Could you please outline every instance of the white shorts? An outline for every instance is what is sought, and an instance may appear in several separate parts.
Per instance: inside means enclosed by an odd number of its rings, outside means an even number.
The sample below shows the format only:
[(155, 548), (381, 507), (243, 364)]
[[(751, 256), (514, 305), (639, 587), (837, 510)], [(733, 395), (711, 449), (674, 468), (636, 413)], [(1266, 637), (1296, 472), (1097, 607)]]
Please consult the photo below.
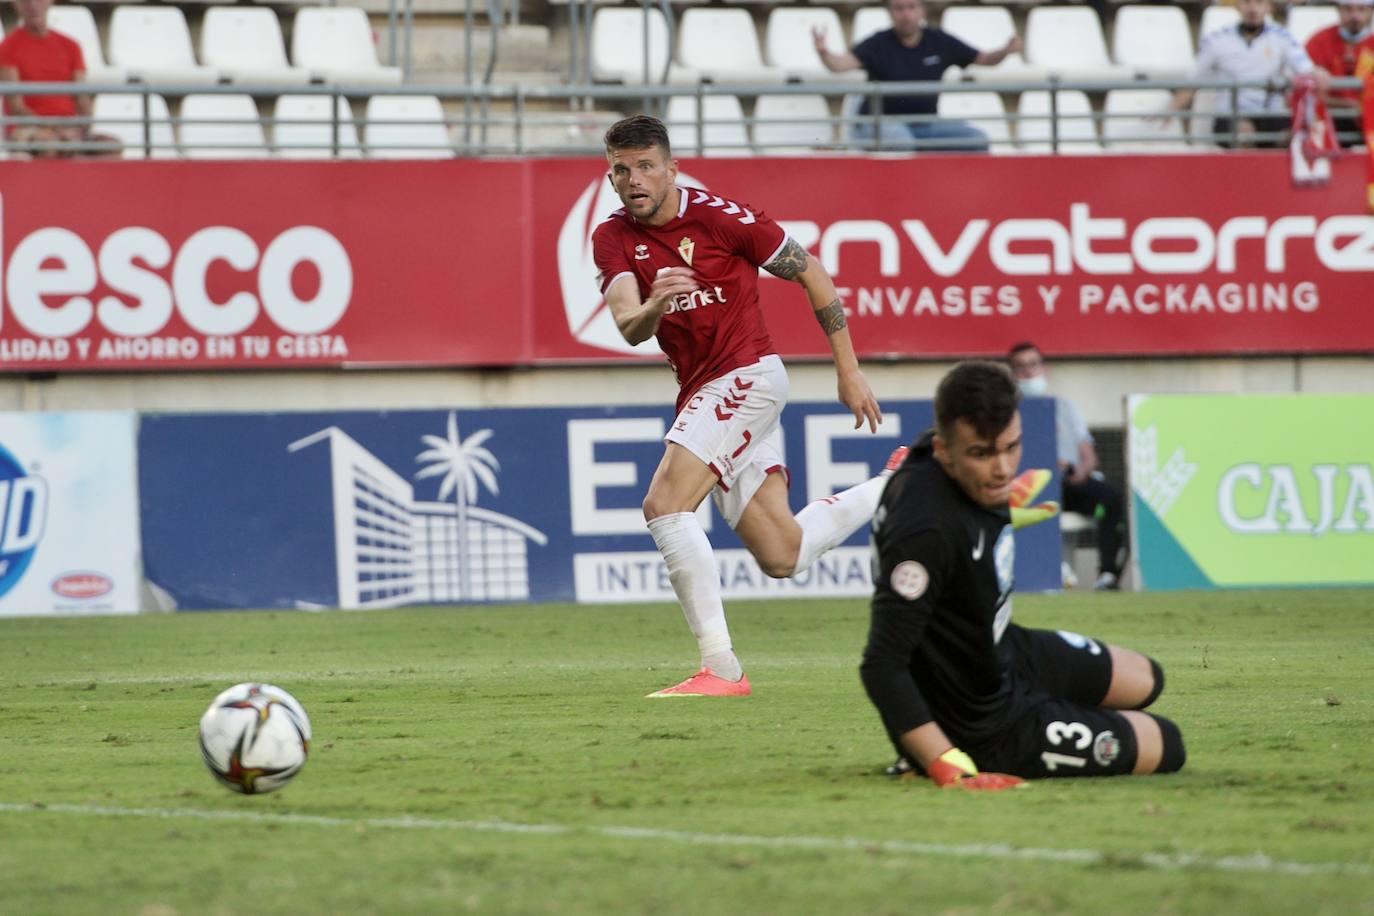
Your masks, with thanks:
[(745, 508), (771, 472), (781, 472), (786, 476), (779, 419), (788, 395), (789, 381), (780, 357), (769, 354), (753, 364), (734, 371), (701, 387), (678, 415), (664, 439), (690, 451), (713, 470), (719, 480), (711, 495), (724, 520), (734, 529)]

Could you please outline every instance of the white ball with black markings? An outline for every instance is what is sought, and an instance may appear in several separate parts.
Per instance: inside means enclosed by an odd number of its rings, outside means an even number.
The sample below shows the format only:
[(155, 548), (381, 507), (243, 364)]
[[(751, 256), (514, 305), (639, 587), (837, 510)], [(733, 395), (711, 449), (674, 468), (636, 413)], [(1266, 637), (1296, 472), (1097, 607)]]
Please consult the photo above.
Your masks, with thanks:
[(311, 740), (311, 725), (302, 705), (285, 690), (269, 684), (244, 683), (233, 686), (216, 696), (200, 720), (199, 735), (201, 754), (208, 768), (221, 784), (241, 794), (262, 794), (281, 788), (298, 774), (305, 764)]

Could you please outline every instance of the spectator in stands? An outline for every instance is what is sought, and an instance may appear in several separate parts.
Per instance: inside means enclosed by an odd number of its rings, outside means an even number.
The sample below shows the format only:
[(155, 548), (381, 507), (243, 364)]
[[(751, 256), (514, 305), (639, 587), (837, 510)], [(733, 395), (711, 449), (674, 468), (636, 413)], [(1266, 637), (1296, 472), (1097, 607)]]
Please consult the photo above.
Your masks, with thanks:
[(1042, 353), (1032, 342), (1021, 342), (1009, 350), (1009, 363), (1023, 396), (1051, 396), (1055, 399), (1058, 464), (1062, 474), (1063, 509), (1095, 519), (1099, 557), (1099, 574), (1094, 587), (1099, 590), (1116, 590), (1119, 586), (1124, 539), (1124, 506), (1121, 494), (1098, 472), (1099, 462), (1094, 441), (1081, 411), (1068, 397), (1048, 395), (1048, 370)]
[[(1231, 93), (1223, 93), (1222, 114), (1214, 119), (1213, 131), (1217, 144), (1231, 147), (1233, 132), (1238, 145), (1258, 147), (1277, 147), (1286, 145), (1285, 133), (1290, 120), (1287, 108), (1286, 78), (1293, 75), (1314, 73), (1314, 67), (1306, 52), (1286, 29), (1268, 20), (1272, 10), (1272, 0), (1237, 0), (1236, 5), (1241, 17), (1238, 24), (1214, 31), (1202, 37), (1193, 75), (1196, 79), (1222, 78), (1253, 82), (1269, 82), (1271, 86), (1240, 89), (1235, 95), (1235, 115), (1229, 112)], [(1175, 91), (1169, 113), (1182, 111), (1190, 105), (1196, 91), (1189, 89)], [(1326, 86), (1319, 74), (1319, 88)]]
[[(1374, 14), (1374, 0), (1343, 0), (1338, 5), (1339, 23), (1317, 32), (1307, 41), (1306, 50), (1314, 65), (1334, 77), (1368, 77), (1374, 74), (1374, 36), (1371, 32), (1371, 19)], [(1330, 89), (1321, 95), (1333, 117), (1338, 135), (1345, 146), (1358, 145), (1362, 139), (1361, 91), (1357, 89)]]
[[(13, 124), (8, 126), (7, 138), (13, 147), (39, 158), (76, 155), (117, 155), (117, 141), (110, 137), (92, 135), (89, 124), (91, 101), (89, 95), (7, 95), (4, 104), (5, 114), (10, 117), (50, 117), (55, 120), (52, 126), (36, 124)], [(0, 42), (0, 82), (79, 82), (84, 78), (86, 69), (82, 52), (74, 39), (47, 28), (47, 14), (53, 0), (14, 0), (21, 25)], [(68, 152), (53, 145), (62, 143), (84, 144)], [(79, 116), (88, 120), (83, 124), (73, 123), (71, 119)], [(90, 144), (100, 144), (99, 150)]]
[[(817, 51), (828, 71), (836, 72), (864, 69), (870, 80), (904, 82), (939, 81), (948, 66), (994, 66), (1023, 47), (1020, 37), (1014, 36), (1002, 49), (979, 52), (950, 34), (926, 26), (923, 0), (887, 0), (893, 27), (868, 37), (850, 51), (832, 52), (827, 49), (824, 30), (812, 31)], [(882, 122), (881, 145), (885, 148), (921, 146), (936, 150), (988, 151), (988, 139), (982, 131), (960, 121), (936, 121), (938, 93), (907, 96), (885, 96), (881, 98), (883, 114), (920, 116), (924, 120)], [(858, 123), (852, 128), (855, 139), (867, 141), (874, 138), (872, 123)], [(870, 100), (865, 100), (858, 114), (870, 114)]]

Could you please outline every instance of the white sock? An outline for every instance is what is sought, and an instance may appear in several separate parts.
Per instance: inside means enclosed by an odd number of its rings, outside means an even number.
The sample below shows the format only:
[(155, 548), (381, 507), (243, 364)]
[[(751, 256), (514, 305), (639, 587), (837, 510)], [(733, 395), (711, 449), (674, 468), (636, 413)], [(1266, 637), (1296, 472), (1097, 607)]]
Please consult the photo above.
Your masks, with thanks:
[(648, 522), (648, 528), (666, 564), (670, 581), (691, 630), (698, 642), (703, 667), (709, 667), (717, 675), (728, 680), (739, 680), (743, 671), (733, 652), (720, 592), (719, 577), (710, 543), (695, 514), (685, 512), (661, 516)]
[(813, 502), (802, 509), (795, 517), (802, 530), (802, 537), (793, 577), (805, 571), (823, 554), (841, 543), (872, 518), (890, 473), (884, 472), (878, 476), (839, 493)]

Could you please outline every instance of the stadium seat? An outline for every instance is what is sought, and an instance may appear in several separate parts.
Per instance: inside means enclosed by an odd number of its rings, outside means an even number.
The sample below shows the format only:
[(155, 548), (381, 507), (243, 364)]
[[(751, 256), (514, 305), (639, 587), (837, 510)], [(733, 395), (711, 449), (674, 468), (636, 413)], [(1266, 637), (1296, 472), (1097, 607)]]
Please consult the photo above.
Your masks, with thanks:
[(385, 67), (379, 64), (371, 26), (365, 12), (359, 7), (307, 7), (296, 11), (292, 31), (291, 58), (295, 66), (309, 72), (312, 77), (328, 82), (398, 85), (401, 81), (401, 70), (396, 67)]
[(1286, 27), (1298, 43), (1305, 46), (1309, 38), (1318, 31), (1338, 23), (1339, 17), (1335, 6), (1295, 6), (1290, 6), (1286, 19)]
[(1105, 97), (1102, 133), (1104, 147), (1117, 152), (1176, 152), (1188, 150), (1182, 120), (1176, 116), (1161, 120), (1155, 116), (1169, 110), (1172, 93), (1165, 89), (1109, 90)]
[(648, 74), (650, 82), (658, 82), (663, 79), (667, 65), (669, 81), (695, 82), (695, 76), (680, 69), (670, 61), (670, 54), (668, 25), (663, 13), (655, 8), (604, 7), (596, 10), (592, 20), (590, 40), (590, 61), (592, 79), (602, 82), (622, 82), (632, 84), (644, 82), (645, 44), (645, 29), (644, 16), (648, 15)]
[(109, 36), (110, 61), (114, 66), (124, 69), (131, 77), (150, 82), (158, 81), (172, 83), (206, 84), (218, 82), (219, 75), (214, 69), (199, 65), (194, 57), (190, 33), (185, 16), (177, 6), (116, 6), (111, 18)]
[(321, 95), (281, 95), (275, 102), (274, 113), (273, 144), (281, 158), (308, 159), (332, 158), (334, 139), (330, 113), (331, 98), (337, 102), (339, 157), (344, 158), (359, 158), (362, 152), (351, 106), (344, 97)]
[(1167, 79), (1186, 76), (1192, 73), (1194, 65), (1193, 43), (1187, 18), (1183, 10), (1176, 6), (1138, 5), (1132, 4), (1120, 7), (1116, 15), (1113, 32), (1112, 56), (1117, 63), (1128, 68), (1135, 75), (1158, 79)]
[[(990, 51), (1002, 48), (1017, 33), (1010, 11), (1002, 7), (986, 6), (954, 6), (945, 9), (940, 20), (940, 28), (979, 51)], [(1043, 67), (1030, 67), (1020, 53), (1009, 55), (995, 67), (970, 66), (963, 71), (971, 78), (979, 82), (1018, 81), (1046, 78), (1047, 72)]]
[(161, 95), (151, 94), (147, 96), (148, 139), (152, 147), (150, 153), (145, 153), (144, 108), (143, 96), (136, 94), (99, 94), (94, 97), (92, 108), (93, 133), (115, 136), (123, 145), (123, 159), (174, 159), (179, 157), (166, 100)]
[(990, 143), (990, 151), (994, 153), (1004, 153), (1013, 151), (1013, 144), (1001, 95), (992, 91), (970, 91), (966, 92), (945, 92), (940, 95), (937, 110), (941, 118), (963, 121), (977, 128), (987, 135)]
[[(1058, 90), (1056, 102), (1058, 117), (1058, 151), (1066, 153), (1097, 153), (1103, 151), (1093, 122), (1091, 105), (1086, 94), (1076, 90)], [(1017, 138), (1023, 151), (1031, 153), (1052, 152), (1049, 91), (1037, 90), (1021, 92), (1018, 104)]]
[(270, 156), (256, 104), (251, 96), (244, 94), (190, 94), (182, 100), (180, 115), (180, 140), (184, 155), (190, 159), (256, 159)]
[(680, 64), (709, 80), (754, 82), (763, 81), (782, 81), (785, 76), (782, 71), (767, 66), (761, 56), (757, 34), (751, 14), (746, 9), (727, 7), (692, 7), (682, 14), (679, 31), (677, 58)]
[(268, 7), (216, 6), (207, 10), (201, 28), (201, 59), (235, 83), (267, 83), (284, 84), (307, 83), (310, 79), (309, 71), (289, 66), (280, 24), (275, 12)]
[(818, 148), (828, 148), (835, 146), (835, 126), (831, 117), (829, 106), (824, 96), (815, 94), (795, 95), (765, 94), (757, 97), (754, 110), (753, 140), (765, 155), (809, 153)]
[(1032, 65), (1046, 68), (1051, 73), (1077, 79), (1117, 79), (1129, 77), (1129, 70), (1112, 64), (1108, 56), (1101, 23), (1094, 9), (1078, 6), (1038, 6), (1031, 9), (1027, 17), (1025, 39), (1027, 58)]
[(124, 82), (128, 75), (123, 69), (109, 66), (106, 62), (95, 20), (89, 8), (84, 6), (56, 5), (48, 9), (47, 22), (50, 28), (75, 40), (80, 47), (86, 67), (86, 81), (94, 83)]
[(376, 158), (401, 159), (430, 158), (448, 158), (454, 155), (440, 100), (434, 95), (374, 96), (367, 101), (364, 143), (370, 155)]
[(673, 151), (687, 155), (704, 155), (745, 156), (750, 154), (749, 138), (746, 128), (743, 109), (739, 99), (733, 95), (712, 95), (704, 97), (699, 139), (697, 117), (697, 99), (693, 96), (675, 96), (669, 99), (665, 120)]
[(865, 6), (855, 10), (851, 27), (851, 36), (850, 47), (855, 46), (873, 34), (891, 28), (891, 18), (888, 9), (884, 6)]
[[(832, 74), (824, 65), (816, 51), (812, 34), (813, 28), (822, 28), (827, 36), (827, 47), (832, 53), (846, 50), (843, 29), (838, 14), (830, 7), (780, 7), (772, 10), (767, 20), (766, 39), (766, 55), (768, 64), (781, 70), (790, 78), (834, 78), (842, 74)], [(862, 79), (862, 71), (853, 74)]]

